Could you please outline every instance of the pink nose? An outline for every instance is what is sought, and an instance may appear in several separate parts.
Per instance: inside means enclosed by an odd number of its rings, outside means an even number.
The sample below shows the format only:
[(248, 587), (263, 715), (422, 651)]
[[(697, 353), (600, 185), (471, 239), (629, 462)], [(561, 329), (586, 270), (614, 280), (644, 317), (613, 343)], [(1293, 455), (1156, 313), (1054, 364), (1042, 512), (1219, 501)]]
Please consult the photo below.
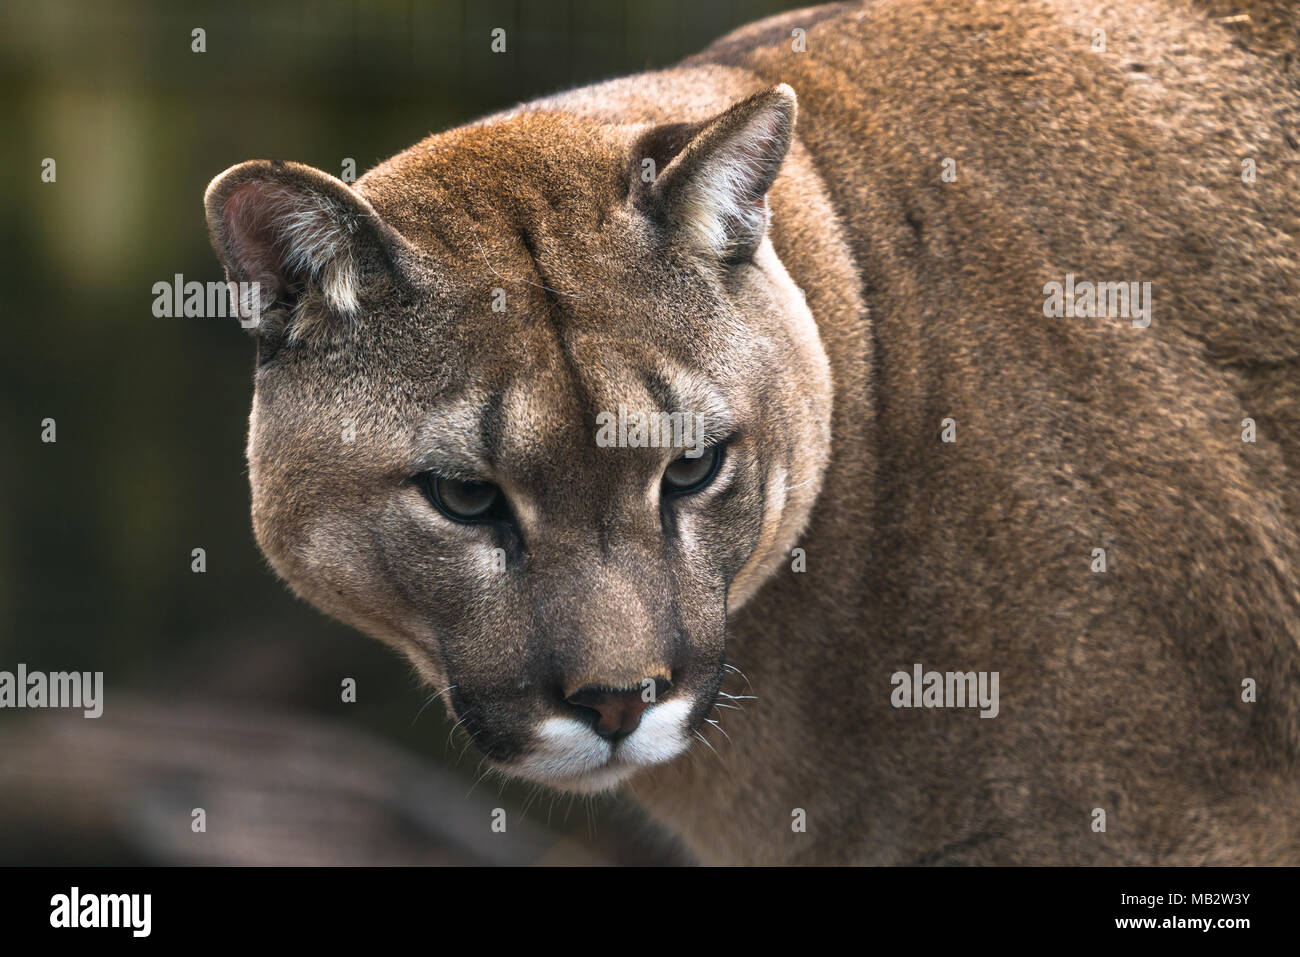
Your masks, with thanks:
[[(594, 728), (603, 738), (616, 739), (629, 735), (639, 726), (642, 715), (652, 702), (647, 700), (641, 688), (616, 689), (588, 686), (567, 697), (566, 702), (589, 713), (594, 722)], [(656, 681), (656, 694), (661, 683)]]

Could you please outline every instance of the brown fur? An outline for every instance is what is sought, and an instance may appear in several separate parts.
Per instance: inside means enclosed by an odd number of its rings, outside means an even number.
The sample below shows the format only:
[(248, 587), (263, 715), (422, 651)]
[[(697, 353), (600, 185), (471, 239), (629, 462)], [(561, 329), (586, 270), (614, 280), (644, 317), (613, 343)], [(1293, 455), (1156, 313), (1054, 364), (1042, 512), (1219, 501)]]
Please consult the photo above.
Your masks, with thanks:
[[(1257, 4), (1256, 32), (1213, 22), (1214, 5), (1122, 2), (1095, 18), (1064, 2), (886, 0), (796, 11), (740, 30), (677, 68), (570, 92), (425, 140), (348, 187), (308, 167), (243, 164), (214, 181), (208, 199), (215, 246), (235, 278), (263, 277), (295, 300), (265, 320), (249, 449), (256, 534), (278, 572), (318, 606), (404, 649), (430, 682), (474, 684), (473, 699), (445, 696), (478, 745), (505, 761), (525, 747), (515, 730), (548, 712), (535, 682), (626, 684), (667, 669), (704, 704), (692, 714), (713, 747), (634, 777), (634, 795), (706, 862), (1298, 863), (1300, 812), (1294, 759), (1300, 740), (1300, 594), (1297, 590), (1300, 445), (1300, 270), (1293, 18), (1285, 5)], [(692, 515), (695, 547), (667, 546), (658, 518), (636, 503), (667, 457), (592, 447), (592, 414), (619, 401), (660, 402), (646, 377), (708, 379), (742, 420), (730, 460), (741, 487)], [(782, 113), (781, 91), (726, 109), (782, 82), (799, 95), (796, 135), (768, 197), (772, 225), (752, 267), (701, 258), (670, 192), (673, 159), (725, 149), (726, 125)], [(513, 585), (490, 584), (469, 554), (477, 531), (433, 526), (409, 478), (429, 448), (490, 444), (496, 480), (520, 504), (525, 545), (505, 539)], [(917, 662), (934, 669), (1000, 671), (1002, 713), (891, 708), (890, 675)], [(1043, 316), (1044, 283), (1078, 278), (1153, 283), (1152, 323)], [(288, 205), (346, 243), (347, 255), (291, 270), (276, 212)], [(723, 718), (729, 740), (701, 722), (725, 673), (724, 691), (758, 698)], [(359, 276), (357, 310), (330, 305), (331, 269)], [(655, 187), (636, 178), (645, 155), (663, 160)], [(806, 549), (807, 573), (789, 570), (792, 545)], [(356, 442), (339, 443), (342, 418), (356, 420)], [(1245, 677), (1258, 681), (1259, 702), (1240, 700)], [(1259, 163), (1256, 183), (1241, 181), (1242, 158)], [(956, 420), (957, 442), (939, 441), (943, 418)], [(793, 28), (807, 30), (807, 53), (791, 51)], [(1107, 53), (1089, 50), (1095, 28), (1107, 30)], [(1258, 442), (1241, 441), (1246, 416), (1258, 421)], [(489, 311), (496, 287), (506, 289), (507, 312)], [(1097, 547), (1107, 549), (1108, 571), (1089, 570)], [(1106, 833), (1091, 830), (1093, 808), (1107, 811)], [(807, 833), (791, 831), (793, 810), (806, 811)], [(956, 159), (956, 182), (941, 179), (944, 158)], [(799, 323), (805, 297), (817, 334)]]

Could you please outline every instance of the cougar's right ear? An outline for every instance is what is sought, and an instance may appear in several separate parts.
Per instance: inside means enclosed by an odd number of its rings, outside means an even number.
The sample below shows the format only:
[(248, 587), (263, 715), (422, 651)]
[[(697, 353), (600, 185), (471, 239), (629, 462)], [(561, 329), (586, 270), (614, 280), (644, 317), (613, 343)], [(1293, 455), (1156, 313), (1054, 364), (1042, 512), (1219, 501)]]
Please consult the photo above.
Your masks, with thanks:
[(396, 257), (406, 242), (378, 216), (369, 203), (337, 178), (307, 165), (256, 160), (233, 166), (215, 178), (204, 193), (210, 240), (231, 281), (238, 283), (240, 321), (263, 339), (296, 339), (322, 321), (346, 321), (356, 314), (365, 284), (396, 268)]

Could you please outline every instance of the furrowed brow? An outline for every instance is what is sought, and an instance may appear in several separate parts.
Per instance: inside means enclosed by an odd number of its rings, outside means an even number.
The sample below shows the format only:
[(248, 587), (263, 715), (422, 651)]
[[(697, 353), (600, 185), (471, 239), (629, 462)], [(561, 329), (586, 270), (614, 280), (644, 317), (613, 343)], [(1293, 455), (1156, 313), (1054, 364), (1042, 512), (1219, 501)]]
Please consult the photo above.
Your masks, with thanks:
[(485, 394), (476, 391), (445, 403), (427, 417), (417, 430), (415, 438), (415, 464), (420, 471), (434, 471), (449, 478), (468, 480), (482, 477), (492, 466), (495, 448), (500, 440), (500, 393)]
[(718, 389), (697, 375), (680, 370), (671, 370), (667, 374), (649, 373), (645, 376), (645, 384), (650, 394), (664, 412), (686, 412), (703, 418), (703, 441), (707, 444), (717, 443), (729, 437), (735, 429), (735, 420), (727, 403)]

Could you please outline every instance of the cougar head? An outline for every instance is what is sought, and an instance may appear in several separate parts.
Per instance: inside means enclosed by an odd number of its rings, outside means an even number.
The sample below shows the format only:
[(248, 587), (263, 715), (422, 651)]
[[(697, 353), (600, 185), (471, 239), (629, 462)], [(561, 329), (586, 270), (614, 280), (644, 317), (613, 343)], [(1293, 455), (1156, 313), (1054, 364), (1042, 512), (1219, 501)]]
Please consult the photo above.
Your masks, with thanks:
[(760, 93), (705, 121), (654, 126), (604, 124), (553, 110), (526, 110), (426, 139), (349, 186), (320, 170), (293, 163), (250, 161), (218, 175), (205, 194), (211, 239), (231, 281), (241, 283), (258, 356), (247, 452), (256, 538), (276, 572), (306, 601), (405, 652), (494, 768), (563, 789), (594, 792), (681, 754), (716, 701), (725, 663), (727, 619), (781, 563), (807, 521), (828, 456), (831, 393), (828, 363), (804, 298), (772, 249), (767, 197), (792, 141), (796, 104), (785, 86)]

